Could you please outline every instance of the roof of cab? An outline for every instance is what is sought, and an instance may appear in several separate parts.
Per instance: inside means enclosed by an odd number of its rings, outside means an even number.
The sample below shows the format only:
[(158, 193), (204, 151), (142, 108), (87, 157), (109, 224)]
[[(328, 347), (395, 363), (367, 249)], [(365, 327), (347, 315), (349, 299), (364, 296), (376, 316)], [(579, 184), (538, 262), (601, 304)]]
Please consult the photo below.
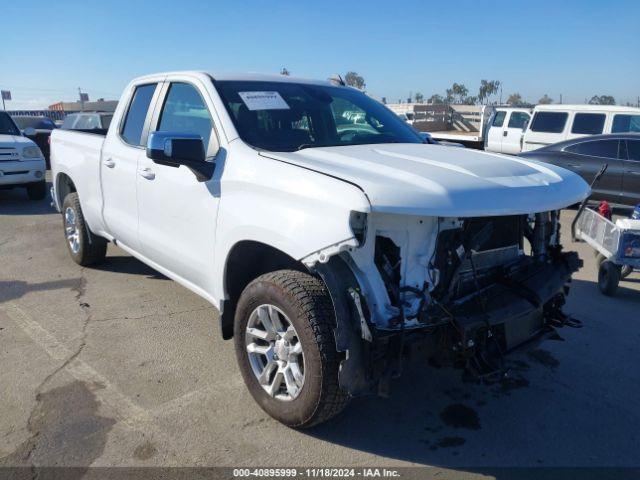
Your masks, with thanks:
[(534, 110), (555, 111), (597, 111), (636, 112), (640, 113), (640, 108), (615, 105), (601, 105), (579, 104), (545, 104), (543, 105), (537, 105)]
[(191, 75), (198, 76), (207, 75), (215, 80), (226, 81), (258, 81), (269, 82), (298, 83), (311, 84), (329, 86), (337, 86), (329, 80), (320, 80), (274, 74), (248, 73), (217, 73), (201, 71), (171, 71), (169, 72), (163, 72), (142, 76), (135, 79), (136, 82), (149, 78), (154, 78), (176, 75)]

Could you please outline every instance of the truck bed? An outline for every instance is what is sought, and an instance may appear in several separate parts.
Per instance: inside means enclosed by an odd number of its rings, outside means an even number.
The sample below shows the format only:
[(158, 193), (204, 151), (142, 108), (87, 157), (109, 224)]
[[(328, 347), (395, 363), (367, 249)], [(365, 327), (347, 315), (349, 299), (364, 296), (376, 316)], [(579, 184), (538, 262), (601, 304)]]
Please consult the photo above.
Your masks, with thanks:
[(474, 131), (469, 131), (449, 130), (447, 131), (435, 131), (429, 132), (432, 137), (437, 140), (449, 140), (458, 141), (479, 142), (483, 141), (480, 132)]

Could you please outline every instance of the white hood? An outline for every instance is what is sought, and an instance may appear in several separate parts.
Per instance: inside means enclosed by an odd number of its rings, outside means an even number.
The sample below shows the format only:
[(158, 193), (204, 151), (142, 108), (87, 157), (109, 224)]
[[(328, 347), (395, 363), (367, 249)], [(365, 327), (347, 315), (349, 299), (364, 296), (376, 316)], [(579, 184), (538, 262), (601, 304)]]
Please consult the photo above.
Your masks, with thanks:
[(33, 141), (25, 137), (21, 136), (14, 135), (0, 134), (0, 148), (14, 148), (25, 147), (31, 145), (36, 145)]
[(397, 213), (436, 216), (495, 216), (556, 210), (582, 201), (589, 193), (589, 186), (577, 174), (553, 165), (475, 150), (425, 144), (381, 144), (355, 146), (310, 148), (295, 152), (260, 152), (264, 156), (294, 164), (342, 179), (359, 186), (368, 197), (374, 212)]

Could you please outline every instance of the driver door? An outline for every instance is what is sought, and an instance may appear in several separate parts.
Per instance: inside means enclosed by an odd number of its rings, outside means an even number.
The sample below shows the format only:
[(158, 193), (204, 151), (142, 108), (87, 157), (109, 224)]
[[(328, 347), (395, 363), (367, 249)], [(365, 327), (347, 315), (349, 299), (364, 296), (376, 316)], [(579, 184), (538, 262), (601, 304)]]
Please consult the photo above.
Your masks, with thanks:
[[(210, 180), (198, 181), (193, 172), (184, 166), (178, 167), (156, 164), (144, 154), (139, 160), (137, 176), (137, 187), (139, 218), (139, 237), (143, 255), (153, 262), (192, 285), (207, 292), (211, 291), (208, 279), (213, 268), (213, 261), (215, 230), (219, 201), (219, 187), (220, 172), (216, 171)], [(213, 109), (205, 89), (196, 83), (178, 80), (164, 83), (158, 106), (151, 121), (150, 131), (196, 134), (202, 138), (207, 152), (207, 161), (214, 162), (218, 149), (218, 144), (211, 113)]]

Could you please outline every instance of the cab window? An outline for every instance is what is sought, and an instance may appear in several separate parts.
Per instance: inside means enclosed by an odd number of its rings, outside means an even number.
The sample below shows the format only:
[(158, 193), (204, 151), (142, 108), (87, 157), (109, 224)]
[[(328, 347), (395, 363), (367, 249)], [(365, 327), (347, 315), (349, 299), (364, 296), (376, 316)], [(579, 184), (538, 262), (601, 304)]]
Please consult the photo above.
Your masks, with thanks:
[(502, 127), (504, 123), (506, 112), (504, 111), (497, 111), (493, 119), (491, 126), (494, 127)]
[(508, 124), (508, 128), (524, 129), (530, 117), (527, 113), (523, 112), (512, 112)]
[(601, 134), (603, 131), (606, 115), (605, 114), (585, 113), (576, 113), (574, 117), (571, 133), (580, 134)]
[(131, 145), (138, 146), (142, 146), (142, 136), (144, 125), (148, 110), (156, 88), (156, 84), (150, 84), (146, 85), (141, 85), (136, 88), (122, 127), (121, 136), (124, 141)]
[(534, 116), (530, 129), (532, 132), (555, 133), (562, 133), (564, 130), (568, 116), (568, 113), (564, 112), (537, 112)]
[(172, 83), (167, 94), (160, 116), (158, 127), (158, 131), (199, 135), (202, 139), (206, 152), (212, 130), (213, 123), (207, 107), (201, 96), (195, 87), (186, 83)]
[(612, 133), (619, 133), (636, 132), (640, 133), (640, 115), (622, 114), (616, 114), (613, 120)]

